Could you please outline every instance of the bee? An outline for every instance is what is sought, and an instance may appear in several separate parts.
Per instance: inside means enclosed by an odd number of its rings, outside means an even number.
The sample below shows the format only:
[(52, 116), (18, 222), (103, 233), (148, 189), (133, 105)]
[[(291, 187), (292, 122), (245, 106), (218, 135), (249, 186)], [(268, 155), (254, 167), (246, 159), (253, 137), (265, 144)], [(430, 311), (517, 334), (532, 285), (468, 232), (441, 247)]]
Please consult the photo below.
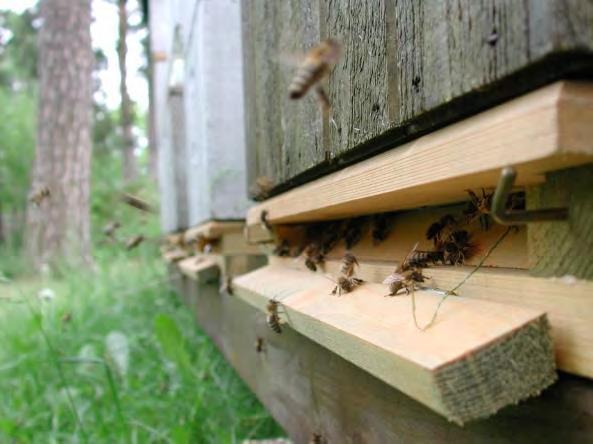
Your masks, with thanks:
[(372, 227), (371, 234), (374, 245), (378, 245), (382, 242), (388, 237), (392, 227), (393, 220), (388, 213), (384, 213), (373, 216), (372, 223)]
[(218, 240), (206, 238), (206, 237), (202, 235), (197, 235), (191, 242), (195, 247), (198, 252), (207, 253), (205, 254), (211, 253), (218, 242)]
[(332, 69), (339, 59), (341, 51), (341, 45), (331, 38), (321, 42), (307, 53), (303, 61), (300, 65), (292, 81), (289, 86), (289, 97), (294, 100), (302, 98), (312, 87), (316, 85), (316, 95), (324, 111), (329, 110), (330, 103), (324, 90), (318, 83), (328, 76)]
[(283, 331), (280, 323), (280, 318), (278, 313), (279, 309), (279, 302), (274, 299), (269, 299), (266, 309), (268, 314), (266, 320), (268, 326), (275, 332), (279, 334)]
[(469, 224), (478, 219), (480, 223), (480, 226), (483, 231), (487, 231), (490, 227), (492, 223), (491, 217), (489, 215), (494, 192), (487, 193), (483, 187), (481, 191), (481, 197), (471, 190), (466, 190), (470, 198), (470, 200), (466, 208), (463, 212), (466, 218), (466, 223)]
[(46, 186), (42, 186), (33, 192), (29, 197), (29, 201), (33, 202), (36, 206), (40, 206), (41, 204), (45, 199), (50, 197), (51, 195), (50, 189)]
[(264, 199), (268, 197), (272, 188), (274, 187), (274, 180), (266, 176), (258, 176), (252, 186), (249, 189), (251, 194), (256, 196), (260, 199)]
[(116, 221), (111, 221), (103, 228), (103, 232), (105, 236), (112, 238), (115, 233), (116, 230), (120, 227), (120, 223)]
[(313, 433), (311, 436), (309, 443), (310, 444), (325, 444), (327, 443), (326, 439), (324, 439), (322, 435), (318, 433)]
[(264, 340), (263, 338), (258, 336), (256, 339), (255, 346), (256, 352), (258, 353), (262, 353), (264, 350), (265, 349), (264, 344)]
[(146, 238), (142, 235), (136, 235), (138, 236), (134, 236), (127, 240), (126, 244), (125, 245), (126, 250), (131, 250), (135, 248), (142, 243), (145, 239)]
[(353, 248), (362, 238), (367, 219), (366, 217), (360, 217), (348, 220), (347, 224), (344, 231), (344, 235), (343, 235), (346, 247), (348, 250)]
[(324, 227), (321, 242), (321, 253), (325, 255), (329, 253), (335, 246), (338, 242), (340, 238), (342, 222), (338, 221), (339, 222), (333, 222), (328, 224)]
[(457, 225), (456, 218), (448, 213), (440, 218), (437, 222), (433, 223), (428, 229), (426, 233), (426, 238), (433, 241), (434, 245), (439, 249), (442, 245), (444, 239), (446, 239)]
[(471, 241), (471, 234), (465, 230), (456, 230), (445, 241), (443, 245), (444, 262), (453, 265), (462, 265), (467, 260), (474, 256), (479, 250), (478, 246)]
[(260, 221), (261, 225), (267, 230), (270, 231), (272, 231), (272, 226), (268, 220), (268, 211), (266, 210), (262, 210), (260, 214)]
[(231, 295), (234, 295), (233, 284), (233, 280), (232, 276), (228, 275), (223, 278), (223, 281), (219, 289), (220, 294), (221, 293), (227, 293)]
[(275, 247), (272, 253), (273, 254), (280, 257), (286, 257), (291, 255), (291, 249), (290, 245), (288, 241), (284, 239), (277, 245)]
[(348, 293), (354, 290), (358, 286), (365, 282), (363, 280), (358, 278), (343, 276), (338, 277), (336, 285), (330, 294), (340, 296), (344, 293)]
[(445, 263), (443, 251), (430, 251), (414, 250), (410, 255), (408, 259), (408, 263), (410, 267), (422, 268), (427, 267), (430, 263), (434, 265), (440, 262)]
[(418, 245), (417, 243), (400, 264), (395, 268), (394, 272), (383, 281), (383, 284), (388, 285), (390, 292), (387, 296), (395, 296), (401, 289), (405, 290), (407, 295), (414, 290), (416, 284), (424, 282), (425, 278), (421, 269), (416, 267), (410, 263), (410, 259), (415, 253)]
[(68, 324), (72, 319), (72, 313), (70, 312), (66, 312), (62, 315), (61, 320), (62, 324)]
[(302, 254), (305, 256), (305, 266), (310, 270), (314, 272), (317, 271), (317, 265), (324, 263), (324, 256), (321, 252), (319, 244), (315, 242), (312, 242), (306, 246)]
[(340, 272), (344, 277), (350, 277), (354, 274), (354, 270), (355, 266), (360, 266), (355, 256), (347, 251), (342, 260), (342, 266)]

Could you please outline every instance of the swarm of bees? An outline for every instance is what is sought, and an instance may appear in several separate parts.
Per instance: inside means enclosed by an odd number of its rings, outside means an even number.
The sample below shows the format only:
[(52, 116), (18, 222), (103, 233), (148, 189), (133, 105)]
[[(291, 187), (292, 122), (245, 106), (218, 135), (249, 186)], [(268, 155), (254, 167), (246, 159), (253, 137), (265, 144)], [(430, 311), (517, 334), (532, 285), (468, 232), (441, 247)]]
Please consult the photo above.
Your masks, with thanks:
[(340, 274), (337, 280), (336, 285), (330, 294), (340, 296), (344, 293), (348, 293), (364, 282), (362, 279), (354, 277), (355, 267), (359, 265), (357, 259), (351, 253), (347, 252), (342, 259), (342, 265), (340, 270)]
[(43, 201), (51, 196), (51, 194), (50, 189), (46, 186), (41, 186), (30, 194), (29, 199), (29, 201), (33, 202), (36, 206), (40, 206)]
[(282, 331), (281, 322), (279, 314), (279, 308), (280, 302), (274, 299), (270, 299), (267, 304), (266, 311), (267, 309), (267, 315), (266, 322), (270, 329), (271, 329), (276, 333), (280, 334)]
[(311, 88), (315, 86), (315, 92), (321, 107), (324, 112), (328, 112), (331, 106), (329, 99), (324, 89), (320, 83), (329, 75), (334, 65), (338, 62), (341, 52), (341, 47), (339, 43), (332, 39), (328, 39), (321, 42), (310, 50), (305, 56), (288, 88), (289, 92), (289, 97), (294, 100), (304, 97)]
[(394, 272), (387, 277), (382, 283), (389, 286), (390, 293), (385, 296), (395, 296), (402, 288), (408, 294), (415, 289), (416, 285), (425, 281), (425, 277), (422, 272), (423, 265), (427, 262), (423, 262), (422, 258), (429, 257), (422, 252), (416, 251), (418, 245), (417, 243), (400, 264), (395, 268)]

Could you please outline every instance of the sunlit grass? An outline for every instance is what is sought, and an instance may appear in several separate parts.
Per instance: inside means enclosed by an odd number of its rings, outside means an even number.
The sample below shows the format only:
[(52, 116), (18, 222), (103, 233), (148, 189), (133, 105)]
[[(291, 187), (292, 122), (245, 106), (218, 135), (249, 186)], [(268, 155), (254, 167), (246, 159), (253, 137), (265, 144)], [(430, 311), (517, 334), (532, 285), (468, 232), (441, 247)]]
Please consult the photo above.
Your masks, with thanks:
[[(49, 277), (32, 279), (11, 275), (12, 281), (0, 283), (0, 442), (207, 442), (224, 443), (249, 438), (280, 436), (282, 432), (205, 335), (197, 327), (190, 313), (170, 290), (164, 268), (154, 245), (147, 243), (130, 254), (117, 247), (103, 247), (97, 254), (97, 269), (94, 273), (74, 269), (61, 279)], [(42, 288), (50, 288), (56, 296), (41, 299), (37, 296)], [(124, 344), (109, 347), (105, 339), (110, 335)], [(0, 271), (6, 266), (7, 256), (0, 258)]]

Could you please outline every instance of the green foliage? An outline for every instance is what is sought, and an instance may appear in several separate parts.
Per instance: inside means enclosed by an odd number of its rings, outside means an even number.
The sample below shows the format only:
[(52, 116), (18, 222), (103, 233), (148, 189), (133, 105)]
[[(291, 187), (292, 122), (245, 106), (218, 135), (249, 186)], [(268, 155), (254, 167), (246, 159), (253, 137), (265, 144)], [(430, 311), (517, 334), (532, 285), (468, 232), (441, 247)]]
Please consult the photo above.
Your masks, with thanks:
[[(134, 255), (121, 250), (99, 251), (102, 258), (95, 273), (70, 273), (65, 281), (46, 279), (1, 285), (0, 320), (0, 419), (0, 442), (77, 442), (118, 442), (225, 443), (244, 439), (279, 436), (282, 432), (225, 361), (213, 344), (196, 326), (194, 319), (168, 287), (162, 262), (151, 245), (145, 244)], [(115, 330), (125, 337), (129, 345), (129, 365), (127, 371), (120, 375), (109, 354), (105, 338)], [(39, 288), (52, 288), (56, 297), (45, 302), (36, 296)]]
[(37, 36), (38, 24), (36, 20), (38, 16), (36, 8), (25, 10), (21, 15), (8, 11), (0, 11), (0, 29), (4, 37), (0, 46), (0, 84), (12, 88), (23, 89), (34, 83), (37, 78)]
[(25, 210), (30, 179), (30, 172), (33, 160), (35, 148), (35, 119), (36, 99), (35, 95), (29, 91), (18, 92), (12, 92), (4, 88), (0, 88), (0, 107), (2, 114), (0, 121), (0, 201), (2, 205), (2, 211), (18, 212)]

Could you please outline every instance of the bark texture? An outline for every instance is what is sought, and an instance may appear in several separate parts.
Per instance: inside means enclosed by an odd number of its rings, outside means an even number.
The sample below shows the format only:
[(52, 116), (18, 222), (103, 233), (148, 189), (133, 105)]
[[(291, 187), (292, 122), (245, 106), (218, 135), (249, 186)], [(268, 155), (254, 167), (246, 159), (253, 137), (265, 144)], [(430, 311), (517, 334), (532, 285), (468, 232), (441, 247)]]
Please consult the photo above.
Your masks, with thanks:
[(127, 0), (118, 0), (119, 14), (119, 31), (118, 54), (120, 77), (121, 113), (120, 117), (121, 121), (123, 156), (123, 177), (125, 181), (130, 181), (136, 179), (138, 173), (136, 159), (134, 155), (134, 138), (132, 132), (132, 122), (133, 118), (132, 111), (132, 103), (128, 92), (126, 79), (127, 75), (126, 59), (127, 53), (127, 44), (126, 39), (128, 31), (127, 12), (126, 8)]
[(45, 263), (53, 265), (64, 262), (91, 264), (89, 195), (90, 187), (92, 86), (93, 56), (90, 37), (91, 9), (90, 0), (42, 0), (40, 7), (42, 25), (39, 34), (39, 95), (37, 141), (31, 188), (32, 196), (45, 196), (30, 201), (27, 214), (26, 241), (27, 252), (36, 268)]

